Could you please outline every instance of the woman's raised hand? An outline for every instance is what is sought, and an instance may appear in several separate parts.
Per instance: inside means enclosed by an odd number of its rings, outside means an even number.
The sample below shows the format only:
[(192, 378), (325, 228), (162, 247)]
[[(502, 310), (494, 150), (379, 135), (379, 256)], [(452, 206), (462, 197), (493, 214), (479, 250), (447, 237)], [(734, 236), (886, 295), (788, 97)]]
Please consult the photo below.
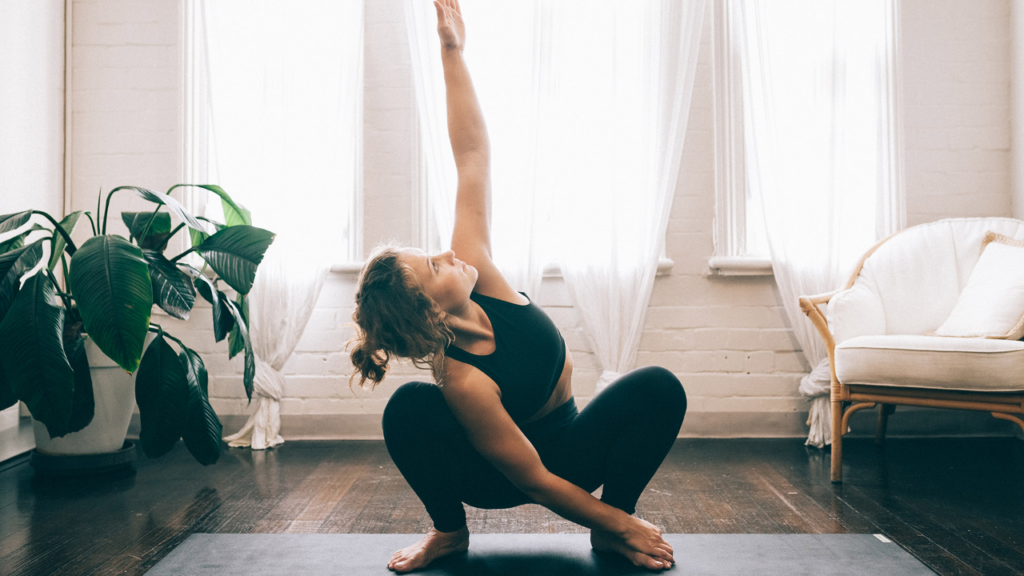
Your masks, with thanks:
[(438, 23), (438, 33), (443, 47), (447, 49), (455, 49), (462, 52), (465, 42), (465, 28), (458, 0), (434, 0), (434, 4), (437, 11)]

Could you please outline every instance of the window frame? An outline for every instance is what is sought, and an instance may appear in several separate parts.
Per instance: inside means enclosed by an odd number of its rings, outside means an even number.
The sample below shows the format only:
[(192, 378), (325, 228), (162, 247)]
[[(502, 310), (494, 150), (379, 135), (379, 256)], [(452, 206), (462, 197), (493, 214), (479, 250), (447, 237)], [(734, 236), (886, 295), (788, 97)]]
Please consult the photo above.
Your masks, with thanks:
[[(197, 77), (199, 52), (196, 48), (200, 14), (199, 0), (184, 0), (180, 9), (182, 42), (180, 55), (182, 80), (180, 98), (182, 115), (181, 120), (181, 182), (200, 183), (200, 175), (207, 173), (207, 159), (200, 156), (199, 148), (196, 144), (200, 134), (209, 129), (208, 111), (199, 111), (200, 94), (209, 88)], [(331, 270), (338, 268), (359, 270), (364, 257), (365, 152), (364, 121), (366, 11), (365, 4), (362, 10), (363, 28), (362, 32), (363, 52), (360, 59), (358, 76), (360, 84), (357, 101), (356, 149), (354, 186), (352, 194), (351, 210), (347, 217), (350, 234), (345, 253), (336, 255)], [(182, 204), (193, 214), (202, 215), (211, 199), (205, 190), (188, 187), (182, 189)], [(189, 247), (188, 235), (174, 239), (183, 250)]]
[(770, 256), (766, 254), (749, 254), (747, 250), (747, 236), (746, 211), (747, 193), (744, 144), (744, 110), (739, 57), (732, 49), (733, 23), (729, 16), (729, 0), (712, 0), (711, 23), (713, 128), (715, 168), (715, 214), (713, 226), (714, 252), (707, 262), (712, 274), (726, 276), (769, 276), (773, 274)]

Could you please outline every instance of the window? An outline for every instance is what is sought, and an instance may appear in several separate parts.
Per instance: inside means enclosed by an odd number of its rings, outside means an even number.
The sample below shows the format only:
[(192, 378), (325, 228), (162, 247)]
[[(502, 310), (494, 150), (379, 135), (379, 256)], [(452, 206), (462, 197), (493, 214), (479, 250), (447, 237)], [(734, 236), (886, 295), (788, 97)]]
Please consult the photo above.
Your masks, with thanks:
[[(896, 69), (896, 1), (890, 0), (839, 1), (795, 0), (773, 3), (744, 0), (716, 0), (714, 14), (714, 75), (716, 182), (715, 253), (709, 264), (721, 273), (770, 273), (767, 237), (779, 248), (787, 223), (805, 223), (832, 218), (825, 230), (840, 230), (854, 252), (899, 228), (903, 213), (898, 139)], [(786, 260), (791, 262), (796, 246), (791, 244)], [(805, 252), (818, 249), (804, 242)], [(772, 226), (765, 231), (765, 216)]]
[[(362, 170), (363, 0), (191, 0), (187, 19), (186, 92), (187, 128), (186, 173), (192, 182), (216, 183), (253, 212), (254, 224), (281, 233), (327, 237), (321, 244), (333, 261), (352, 261), (360, 253), (359, 213)], [(216, 219), (219, 205), (211, 203), (206, 214)], [(204, 206), (204, 195), (192, 199), (197, 211)]]
[[(668, 203), (674, 194), (678, 162), (690, 97), (704, 3), (647, 2), (532, 2), (507, 4), (468, 0), (460, 4), (470, 28), (466, 57), (488, 126), (492, 148), (493, 213), (492, 239), (495, 261), (512, 283), (526, 288), (535, 282), (537, 270), (552, 262), (585, 266), (619, 275), (647, 266), (654, 248), (663, 245)], [(421, 174), (426, 200), (435, 218), (436, 242), (451, 233), (454, 204), (455, 172), (444, 123), (444, 89), (433, 11), (407, 2), (421, 130)]]
[(744, 109), (742, 85), (741, 55), (735, 44), (741, 31), (727, 0), (714, 0), (712, 12), (712, 51), (715, 152), (716, 214), (713, 228), (715, 251), (709, 263), (709, 267), (724, 275), (771, 275), (771, 263), (763, 221), (757, 200), (749, 197), (746, 176), (744, 145)]

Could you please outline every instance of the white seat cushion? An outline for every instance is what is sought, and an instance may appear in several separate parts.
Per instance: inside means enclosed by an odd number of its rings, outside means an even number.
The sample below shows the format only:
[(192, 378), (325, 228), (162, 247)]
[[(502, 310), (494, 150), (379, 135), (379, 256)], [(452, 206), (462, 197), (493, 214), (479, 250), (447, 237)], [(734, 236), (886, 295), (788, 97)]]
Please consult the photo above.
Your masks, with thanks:
[(835, 352), (836, 376), (842, 384), (870, 384), (967, 391), (1006, 392), (1024, 391), (1024, 341), (896, 334), (898, 335), (870, 335), (853, 337), (836, 346)]

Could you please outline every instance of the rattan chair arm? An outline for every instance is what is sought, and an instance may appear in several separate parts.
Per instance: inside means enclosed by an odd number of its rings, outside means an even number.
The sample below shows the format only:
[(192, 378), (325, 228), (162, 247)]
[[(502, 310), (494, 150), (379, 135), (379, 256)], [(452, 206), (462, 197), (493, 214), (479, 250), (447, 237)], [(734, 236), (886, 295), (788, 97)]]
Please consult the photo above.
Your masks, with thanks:
[(837, 290), (832, 292), (811, 296), (801, 296), (798, 301), (801, 309), (809, 318), (812, 323), (818, 331), (826, 345), (833, 375), (833, 382), (835, 382), (834, 367), (834, 358), (835, 340), (829, 328), (826, 318), (819, 305), (828, 303), (841, 290)]

